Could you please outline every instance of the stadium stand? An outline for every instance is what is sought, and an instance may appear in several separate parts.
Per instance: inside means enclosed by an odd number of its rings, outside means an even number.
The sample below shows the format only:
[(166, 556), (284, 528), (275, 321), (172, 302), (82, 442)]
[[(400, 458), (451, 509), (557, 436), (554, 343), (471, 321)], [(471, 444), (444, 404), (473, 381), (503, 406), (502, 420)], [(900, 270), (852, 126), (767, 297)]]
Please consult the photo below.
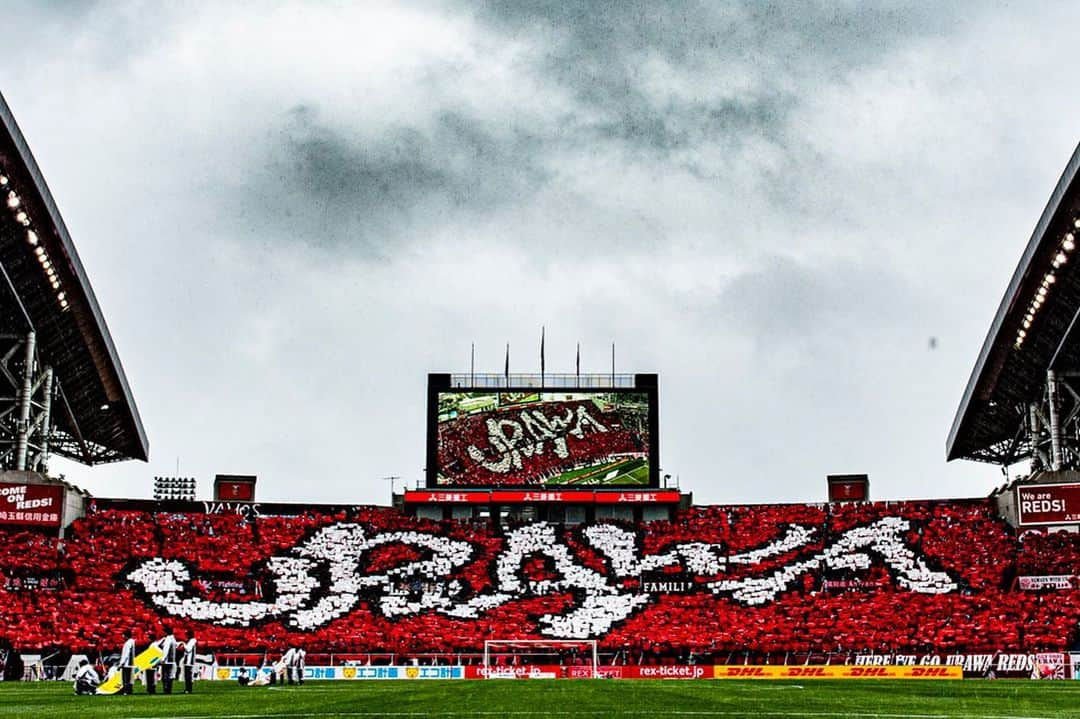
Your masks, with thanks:
[(1017, 564), (1017, 575), (1022, 576), (1043, 576), (1052, 575), (1075, 576), (1080, 574), (1080, 535), (1069, 532), (1047, 532), (1039, 530), (1029, 530), (1023, 533)]
[[(247, 519), (235, 514), (159, 513), (105, 509), (77, 521), (65, 541), (26, 531), (3, 533), (0, 569), (6, 576), (55, 573), (67, 578), (53, 589), (4, 587), (0, 592), (0, 638), (27, 652), (58, 647), (75, 653), (117, 647), (129, 627), (140, 642), (151, 640), (165, 622), (198, 634), (203, 646), (218, 652), (278, 650), (288, 643), (301, 643), (313, 652), (363, 653), (425, 659), (476, 653), (490, 637), (552, 637), (575, 616), (605, 650), (631, 662), (717, 660), (749, 654), (920, 651), (1062, 650), (1074, 643), (1080, 591), (1029, 592), (1012, 588), (1016, 573), (1075, 571), (1076, 539), (1030, 533), (1018, 539), (986, 500), (690, 508), (672, 520), (636, 525), (600, 523), (570, 527), (536, 524), (497, 529), (486, 522), (431, 522), (382, 508)], [(358, 577), (388, 577), (389, 586), (371, 584), (354, 605), (311, 614), (303, 632), (280, 615), (245, 619), (243, 611), (287, 600), (271, 557), (299, 557), (318, 544), (331, 556), (349, 556), (357, 529), (368, 542), (353, 571)], [(169, 587), (167, 570), (148, 585), (134, 569), (175, 561), (191, 572), (188, 588)], [(182, 617), (194, 603), (155, 604), (171, 592), (238, 610), (220, 610), (212, 622)], [(302, 604), (313, 612), (319, 608), (320, 589), (311, 589)], [(310, 575), (324, 583), (332, 563), (317, 562)], [(804, 541), (786, 542), (795, 527), (806, 530)], [(831, 553), (834, 558), (800, 570), (806, 562)], [(881, 543), (895, 529), (899, 544)], [(852, 550), (852, 537), (871, 537)], [(332, 579), (338, 590), (353, 579)], [(477, 611), (460, 610), (471, 599)], [(422, 544), (426, 536), (445, 544)]]

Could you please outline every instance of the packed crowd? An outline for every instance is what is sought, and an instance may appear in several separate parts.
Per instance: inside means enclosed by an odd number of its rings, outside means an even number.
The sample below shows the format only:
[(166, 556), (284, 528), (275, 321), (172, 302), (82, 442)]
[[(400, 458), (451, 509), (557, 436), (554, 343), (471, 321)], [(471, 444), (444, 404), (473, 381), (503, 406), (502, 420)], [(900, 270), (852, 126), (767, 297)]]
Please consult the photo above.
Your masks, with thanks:
[(539, 484), (566, 472), (602, 465), (610, 459), (632, 455), (645, 455), (648, 447), (648, 438), (626, 426), (618, 411), (603, 412), (591, 401), (568, 401), (519, 406), (466, 416), (440, 423), (438, 435), (439, 472), (446, 482), (456, 485), (499, 486)]
[[(609, 522), (569, 527), (540, 523), (511, 528), (417, 519), (387, 508), (357, 508), (348, 512), (248, 519), (234, 514), (179, 514), (105, 510), (78, 520), (63, 542), (32, 532), (6, 532), (0, 550), (0, 572), (7, 575), (33, 568), (73, 578), (54, 591), (0, 591), (0, 640), (23, 650), (93, 651), (117, 645), (128, 631), (141, 646), (154, 639), (164, 622), (197, 636), (208, 651), (274, 651), (298, 643), (315, 652), (376, 652), (401, 655), (479, 651), (488, 638), (598, 638), (603, 648), (630, 656), (708, 656), (748, 650), (758, 652), (904, 651), (969, 652), (1062, 650), (1075, 643), (1080, 590), (1018, 591), (1012, 583), (1017, 572), (1077, 572), (1076, 541), (1069, 537), (1028, 534), (1019, 538), (994, 515), (989, 501), (972, 501), (710, 507), (690, 508), (672, 520), (636, 525)], [(649, 590), (664, 580), (681, 584), (678, 590)]]
[(1066, 532), (1029, 531), (1021, 535), (1021, 545), (1017, 563), (1017, 574), (1023, 576), (1080, 576), (1080, 535)]

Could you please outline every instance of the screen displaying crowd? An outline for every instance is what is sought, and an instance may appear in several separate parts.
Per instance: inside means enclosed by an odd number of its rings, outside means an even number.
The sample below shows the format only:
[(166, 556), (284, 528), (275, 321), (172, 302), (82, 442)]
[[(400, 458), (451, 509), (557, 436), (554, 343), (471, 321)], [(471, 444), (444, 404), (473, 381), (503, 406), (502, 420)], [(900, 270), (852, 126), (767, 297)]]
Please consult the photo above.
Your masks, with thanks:
[(649, 394), (637, 392), (542, 392), (443, 392), (438, 395), (436, 486), (445, 487), (547, 486), (552, 487), (611, 486), (649, 486), (651, 479)]

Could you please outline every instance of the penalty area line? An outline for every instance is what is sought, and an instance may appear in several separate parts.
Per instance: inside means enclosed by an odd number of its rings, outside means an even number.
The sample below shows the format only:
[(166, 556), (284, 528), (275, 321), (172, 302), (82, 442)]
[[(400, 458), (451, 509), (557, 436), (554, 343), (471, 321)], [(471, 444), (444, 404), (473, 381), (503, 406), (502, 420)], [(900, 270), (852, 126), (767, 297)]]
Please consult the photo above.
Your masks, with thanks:
[[(171, 715), (171, 719), (282, 719), (319, 719), (323, 717), (608, 717), (612, 716), (717, 717), (746, 717), (746, 711), (691, 709), (647, 710), (624, 710), (612, 715), (611, 709), (583, 709), (579, 711), (352, 711), (332, 711), (328, 713), (309, 711), (280, 714), (196, 714), (184, 716)], [(842, 716), (866, 719), (1057, 719), (1054, 717), (1038, 717), (1004, 714), (883, 714), (872, 711), (843, 711)], [(840, 716), (834, 711), (772, 711), (766, 710), (753, 713), (758, 717), (833, 717)], [(133, 717), (130, 719), (162, 719), (158, 716), (148, 717)]]

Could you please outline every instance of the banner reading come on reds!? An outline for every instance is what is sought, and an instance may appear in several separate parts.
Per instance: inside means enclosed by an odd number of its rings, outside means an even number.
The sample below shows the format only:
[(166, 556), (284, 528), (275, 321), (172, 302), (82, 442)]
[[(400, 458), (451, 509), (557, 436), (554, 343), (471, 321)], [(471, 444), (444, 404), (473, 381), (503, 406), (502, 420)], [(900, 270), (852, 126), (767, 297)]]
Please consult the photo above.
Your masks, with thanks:
[(1016, 488), (1016, 499), (1018, 511), (1018, 521), (1021, 526), (1040, 526), (1060, 524), (1080, 523), (1080, 484), (1047, 484), (1041, 485), (1020, 486)]
[(59, 527), (61, 522), (64, 491), (63, 487), (48, 485), (0, 485), (0, 525), (23, 525), (51, 527)]

